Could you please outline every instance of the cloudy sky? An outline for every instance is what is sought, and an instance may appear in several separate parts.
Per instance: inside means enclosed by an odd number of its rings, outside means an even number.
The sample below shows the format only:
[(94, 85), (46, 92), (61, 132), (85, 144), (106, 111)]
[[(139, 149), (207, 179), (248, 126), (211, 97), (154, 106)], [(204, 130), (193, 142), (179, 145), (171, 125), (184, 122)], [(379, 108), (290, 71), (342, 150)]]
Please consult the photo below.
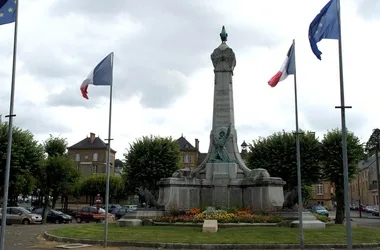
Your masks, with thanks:
[[(89, 101), (81, 97), (79, 86), (95, 65), (111, 51), (115, 52), (114, 73), (114, 94), (112, 128), (113, 147), (118, 151), (118, 159), (136, 138), (151, 134), (178, 138), (183, 134), (192, 143), (198, 137), (202, 153), (208, 149), (212, 118), (213, 86), (213, 69), (209, 54), (220, 44), (219, 32), (224, 24), (229, 34), (228, 44), (235, 52), (238, 61), (234, 74), (235, 119), (239, 144), (282, 130), (295, 130), (293, 76), (272, 89), (266, 82), (278, 71), (292, 41), (296, 39), (296, 54), (300, 125), (302, 129), (314, 131), (321, 137), (326, 131), (340, 126), (340, 111), (333, 107), (340, 105), (338, 58), (338, 43), (334, 40), (324, 40), (318, 44), (323, 53), (321, 62), (312, 54), (308, 40), (308, 25), (328, 0), (268, 0), (264, 1), (252, 0), (159, 0), (132, 1), (118, 0), (20, 0), (15, 107), (15, 125), (31, 130), (38, 140), (44, 140), (51, 134), (65, 137), (71, 145), (94, 132), (103, 139), (107, 139), (109, 88), (89, 86)], [(380, 99), (377, 60), (380, 56), (380, 0), (345, 0), (341, 3), (345, 94), (347, 104), (354, 107), (347, 111), (347, 127), (364, 141), (368, 139), (373, 128), (379, 127), (380, 119), (376, 112)], [(0, 26), (0, 61), (0, 114), (8, 115), (11, 80), (13, 35), (14, 24)]]

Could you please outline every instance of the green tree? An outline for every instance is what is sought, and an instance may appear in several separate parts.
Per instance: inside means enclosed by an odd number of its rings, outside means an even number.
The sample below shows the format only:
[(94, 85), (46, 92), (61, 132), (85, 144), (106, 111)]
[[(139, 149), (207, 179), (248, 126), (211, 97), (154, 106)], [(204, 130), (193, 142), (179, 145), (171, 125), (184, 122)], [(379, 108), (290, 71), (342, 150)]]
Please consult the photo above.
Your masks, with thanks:
[[(291, 132), (282, 131), (273, 134), (267, 137), (256, 140), (249, 146), (250, 152), (248, 152), (247, 164), (249, 168), (265, 168), (271, 176), (281, 177), (286, 183), (285, 190), (291, 190), (297, 186), (297, 169), (296, 146), (296, 136)], [(320, 143), (313, 132), (303, 132), (300, 136), (301, 167), (302, 181), (303, 186), (309, 186), (314, 183), (315, 183), (321, 178), (320, 157)]]
[(156, 184), (161, 178), (170, 177), (175, 171), (179, 169), (181, 156), (180, 149), (176, 141), (169, 137), (149, 136), (145, 136), (138, 139), (130, 146), (130, 148), (126, 154), (124, 154), (125, 158), (125, 165), (123, 173), (125, 176), (124, 180), (127, 180), (126, 186), (128, 194), (134, 194), (136, 189), (141, 186), (143, 186), (148, 189), (154, 194), (157, 192), (158, 188)]
[[(90, 204), (94, 204), (94, 200), (98, 193), (99, 194), (100, 194), (104, 201), (106, 190), (106, 174), (94, 174), (96, 175), (91, 175), (87, 177), (83, 178), (80, 184), (80, 194), (85, 195), (90, 197)], [(110, 176), (110, 191), (109, 189), (110, 198), (114, 197), (117, 201), (118, 200), (123, 190), (123, 182), (121, 176)]]
[[(31, 193), (32, 190), (35, 183), (32, 172), (34, 169), (38, 168), (40, 161), (43, 157), (43, 148), (34, 138), (32, 133), (27, 130), (23, 130), (17, 127), (13, 127), (13, 133), (11, 157), (11, 163), (9, 183), (9, 199), (15, 201), (20, 194), (26, 195)], [(4, 186), (4, 177), (6, 164), (6, 160), (8, 140), (8, 129), (9, 127), (7, 123), (0, 123), (0, 186), (2, 190)]]
[[(342, 143), (342, 133), (340, 129), (335, 129), (330, 131), (329, 131), (323, 137), (321, 151), (321, 159), (322, 161), (324, 178), (334, 183), (336, 188), (336, 199), (337, 203), (335, 224), (342, 224), (344, 219), (344, 185), (343, 166)], [(347, 130), (347, 146), (348, 168), (348, 172), (350, 180), (356, 173), (357, 163), (364, 158), (364, 148), (358, 137), (357, 137), (351, 132)]]
[(58, 197), (61, 195), (66, 197), (74, 191), (75, 184), (80, 176), (79, 171), (75, 168), (74, 161), (67, 155), (66, 150), (68, 144), (65, 138), (50, 136), (43, 144), (44, 149), (47, 156), (40, 164), (39, 169), (34, 173), (37, 178), (38, 185), (44, 198), (44, 205), (43, 222), (46, 223), (47, 209), (51, 195), (53, 199), (52, 206), (54, 208)]

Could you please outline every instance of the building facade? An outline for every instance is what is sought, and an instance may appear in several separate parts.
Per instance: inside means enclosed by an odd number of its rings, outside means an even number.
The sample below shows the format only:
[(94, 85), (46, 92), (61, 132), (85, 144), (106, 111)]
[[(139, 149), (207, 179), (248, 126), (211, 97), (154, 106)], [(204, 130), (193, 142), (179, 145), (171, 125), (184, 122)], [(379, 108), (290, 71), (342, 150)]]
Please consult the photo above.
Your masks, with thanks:
[(363, 160), (358, 163), (358, 172), (355, 177), (350, 183), (350, 194), (351, 204), (360, 205), (358, 204), (370, 205), (374, 206), (378, 208), (379, 204), (377, 188), (376, 167), (376, 159), (374, 155)]
[(319, 204), (326, 207), (329, 210), (333, 208), (333, 200), (335, 196), (335, 188), (334, 184), (329, 181), (322, 181), (320, 182), (312, 185), (312, 197), (309, 201), (310, 206), (311, 205), (315, 204)]
[[(69, 147), (68, 148), (68, 155), (75, 161), (77, 169), (81, 172), (82, 176), (88, 176), (92, 174), (106, 173), (107, 160), (108, 154), (108, 144), (102, 140), (93, 133), (90, 133), (90, 136), (85, 138), (79, 142)], [(116, 151), (111, 148), (110, 173), (112, 176), (115, 172), (115, 157)]]

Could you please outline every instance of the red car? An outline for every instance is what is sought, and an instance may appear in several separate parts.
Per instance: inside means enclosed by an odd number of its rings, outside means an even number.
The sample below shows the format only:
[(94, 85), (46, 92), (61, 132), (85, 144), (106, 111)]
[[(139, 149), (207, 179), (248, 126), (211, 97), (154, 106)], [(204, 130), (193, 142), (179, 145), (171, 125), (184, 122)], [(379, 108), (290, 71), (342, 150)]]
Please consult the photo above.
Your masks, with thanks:
[(100, 222), (103, 218), (104, 220), (105, 210), (101, 208), (99, 208), (99, 209), (93, 206), (87, 206), (89, 207), (84, 207), (79, 211), (76, 213), (75, 218), (77, 223), (82, 223), (80, 222), (84, 221), (87, 223), (91, 222), (89, 221), (93, 221)]

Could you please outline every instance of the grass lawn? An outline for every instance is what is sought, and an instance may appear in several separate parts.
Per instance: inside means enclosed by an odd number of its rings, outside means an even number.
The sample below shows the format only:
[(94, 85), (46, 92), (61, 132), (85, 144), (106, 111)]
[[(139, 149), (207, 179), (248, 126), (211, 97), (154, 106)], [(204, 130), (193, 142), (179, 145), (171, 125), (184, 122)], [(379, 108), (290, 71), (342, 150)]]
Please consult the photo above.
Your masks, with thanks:
[[(120, 227), (115, 224), (109, 224), (108, 240), (127, 240), (145, 242), (187, 243), (207, 243), (234, 244), (238, 243), (243, 244), (254, 244), (299, 243), (299, 230), (296, 228), (272, 227), (248, 227), (226, 228), (220, 228), (217, 233), (202, 233), (202, 229), (197, 227), (182, 227), (160, 226)], [(346, 243), (346, 238), (345, 227), (341, 225), (334, 225), (321, 230), (312, 230), (304, 229), (304, 234), (305, 244), (326, 243)], [(87, 224), (89, 225), (61, 228), (49, 231), (53, 235), (72, 238), (93, 239), (103, 240), (103, 236), (104, 224)], [(353, 243), (373, 243), (380, 242), (380, 229), (359, 227), (353, 229)]]

